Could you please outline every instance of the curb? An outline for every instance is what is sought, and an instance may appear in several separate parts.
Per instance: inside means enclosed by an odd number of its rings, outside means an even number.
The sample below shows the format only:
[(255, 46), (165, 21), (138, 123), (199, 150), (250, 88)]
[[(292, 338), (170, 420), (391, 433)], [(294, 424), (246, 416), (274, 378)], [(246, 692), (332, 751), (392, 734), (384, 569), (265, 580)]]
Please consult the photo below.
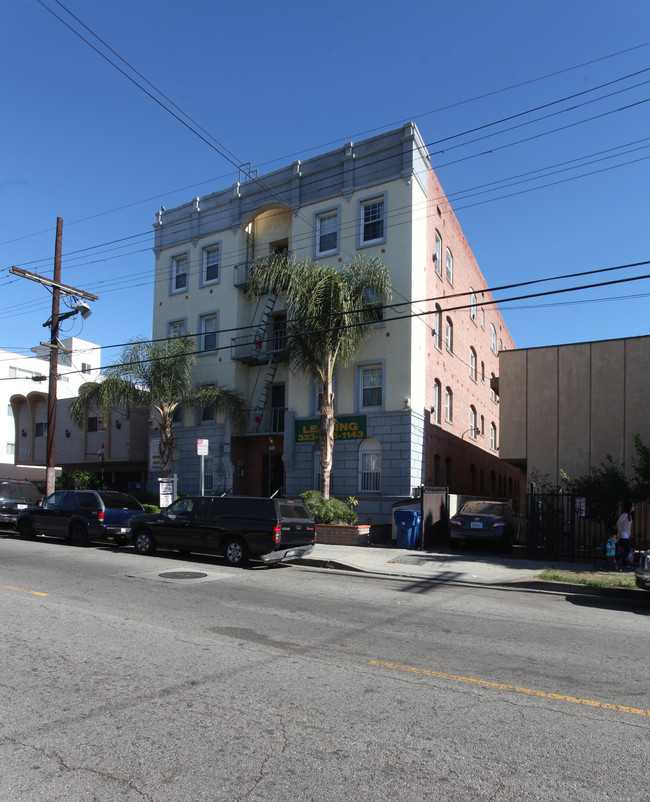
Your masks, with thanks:
[(505, 582), (470, 582), (459, 580), (440, 579), (434, 576), (428, 577), (414, 577), (408, 574), (381, 572), (361, 569), (336, 560), (308, 558), (302, 558), (295, 564), (319, 568), (365, 574), (384, 578), (407, 579), (417, 579), (434, 583), (443, 584), (470, 585), (474, 587), (496, 587), (519, 588), (533, 591), (563, 593), (574, 595), (595, 596), (620, 600), (642, 600), (646, 598), (640, 589), (601, 587), (570, 583), (536, 580)]

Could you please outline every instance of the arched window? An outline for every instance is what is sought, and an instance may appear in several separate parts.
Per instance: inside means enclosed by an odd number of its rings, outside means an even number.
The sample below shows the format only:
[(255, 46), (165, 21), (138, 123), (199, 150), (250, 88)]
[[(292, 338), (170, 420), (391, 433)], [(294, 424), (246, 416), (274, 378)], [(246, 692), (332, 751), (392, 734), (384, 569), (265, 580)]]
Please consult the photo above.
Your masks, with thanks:
[(476, 295), (472, 288), (470, 288), (469, 299), (469, 307), (470, 317), (473, 322), (477, 323), (478, 316), (477, 311), (477, 300)]
[(469, 371), (470, 377), (475, 383), (477, 380), (477, 355), (475, 349), (472, 347), (470, 347), (469, 364)]
[(448, 247), (446, 250), (446, 277), (449, 283), (453, 286), (453, 257)]
[(476, 440), (478, 434), (480, 433), (478, 429), (477, 422), (477, 412), (475, 407), (472, 404), (469, 409), (469, 436), (472, 440)]
[(491, 373), (490, 390), (490, 396), (491, 400), (495, 403), (497, 403), (497, 397), (492, 385), (492, 379), (496, 378), (494, 373)]
[(447, 350), (451, 353), (453, 353), (453, 324), (450, 317), (446, 317), (445, 336), (445, 341)]
[(374, 438), (367, 438), (361, 445), (359, 451), (359, 492), (376, 492), (380, 490), (381, 482), (381, 446), (378, 440)]
[(445, 394), (445, 420), (450, 423), (453, 422), (453, 395), (452, 390), (448, 387), (446, 387)]
[(441, 397), (442, 393), (441, 388), (441, 384), (439, 380), (435, 378), (434, 385), (433, 405), (432, 408), (431, 419), (433, 423), (440, 424), (441, 420)]
[(441, 331), (442, 321), (441, 308), (439, 304), (436, 304), (433, 319), (433, 328), (434, 344), (437, 349), (441, 351)]
[(490, 324), (490, 347), (494, 354), (497, 355), (497, 344), (496, 331), (493, 324)]
[(435, 264), (435, 269), (438, 276), (442, 278), (442, 239), (440, 234), (436, 229), (435, 234), (435, 250), (434, 254)]
[(497, 451), (497, 432), (496, 425), (492, 422), (490, 425), (490, 447), (493, 451)]
[(485, 364), (482, 360), (481, 362), (481, 382), (484, 383), (485, 381)]

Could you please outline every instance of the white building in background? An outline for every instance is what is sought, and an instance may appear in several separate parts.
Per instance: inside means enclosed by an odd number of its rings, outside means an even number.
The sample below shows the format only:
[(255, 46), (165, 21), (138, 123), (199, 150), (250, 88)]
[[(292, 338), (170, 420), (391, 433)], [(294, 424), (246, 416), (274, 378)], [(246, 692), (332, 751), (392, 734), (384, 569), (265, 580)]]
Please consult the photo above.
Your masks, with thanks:
[[(44, 456), (47, 437), (47, 404), (50, 348), (38, 346), (32, 349), (36, 356), (27, 356), (0, 350), (0, 473), (5, 477), (37, 480), (45, 478)], [(80, 386), (96, 377), (101, 362), (101, 350), (98, 345), (72, 336), (61, 341), (63, 347), (59, 353), (58, 364), (57, 399), (70, 400), (77, 396)], [(16, 411), (19, 398), (21, 404), (26, 404), (28, 414), (21, 419), (21, 425), (17, 425)], [(40, 451), (43, 455), (40, 466), (33, 464)]]

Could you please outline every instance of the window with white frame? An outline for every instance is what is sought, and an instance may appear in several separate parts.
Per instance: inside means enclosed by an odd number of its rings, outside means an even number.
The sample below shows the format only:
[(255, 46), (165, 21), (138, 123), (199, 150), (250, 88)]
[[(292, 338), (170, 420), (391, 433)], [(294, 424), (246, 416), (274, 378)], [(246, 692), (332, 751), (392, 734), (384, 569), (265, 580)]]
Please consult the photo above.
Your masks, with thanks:
[(445, 392), (445, 420), (449, 423), (453, 422), (453, 394), (451, 388), (446, 387)]
[(470, 317), (473, 322), (477, 323), (478, 318), (477, 307), (477, 298), (475, 292), (470, 287), (469, 300), (469, 307)]
[(379, 441), (374, 438), (367, 438), (361, 445), (359, 451), (359, 492), (378, 492), (381, 488), (381, 447)]
[(445, 334), (445, 339), (446, 349), (451, 353), (453, 353), (453, 324), (450, 317), (446, 317)]
[(490, 446), (491, 450), (496, 451), (497, 449), (497, 432), (496, 425), (492, 422), (490, 425)]
[(494, 325), (490, 323), (490, 347), (494, 354), (497, 355), (497, 344), (496, 331)]
[(432, 412), (432, 422), (439, 425), (441, 421), (441, 394), (442, 392), (441, 383), (438, 379), (434, 379), (434, 388)]
[(436, 304), (434, 313), (433, 318), (433, 325), (432, 332), (434, 339), (434, 344), (437, 349), (441, 351), (441, 336), (442, 316), (440, 304)]
[(316, 215), (316, 240), (315, 255), (319, 257), (337, 253), (339, 249), (339, 213), (337, 209), (320, 213)]
[(185, 336), (186, 332), (186, 324), (185, 320), (178, 320), (174, 321), (170, 321), (168, 325), (168, 337), (181, 337)]
[(491, 373), (490, 390), (490, 396), (491, 400), (495, 403), (497, 403), (497, 397), (496, 393), (493, 388), (492, 383), (493, 385), (492, 380), (496, 378), (494, 373)]
[(484, 331), (485, 329), (485, 311), (483, 307), (482, 306), (480, 310), (480, 315), (481, 327)]
[(451, 252), (448, 247), (446, 250), (446, 277), (448, 282), (453, 285), (453, 257)]
[(203, 315), (200, 320), (201, 342), (201, 351), (211, 351), (216, 349), (217, 345), (217, 313), (212, 313), (207, 315)]
[(440, 234), (436, 229), (435, 234), (435, 250), (434, 254), (435, 260), (435, 269), (438, 276), (442, 278), (442, 239)]
[(377, 303), (376, 293), (371, 288), (367, 287), (364, 290), (364, 303), (369, 312), (369, 317), (373, 324), (378, 324), (383, 323), (384, 317), (384, 311), (383, 306), (379, 303)]
[(360, 207), (360, 245), (367, 245), (385, 241), (385, 201), (383, 197), (361, 202)]
[(7, 414), (8, 416), (13, 418), (14, 417), (13, 412), (13, 408), (12, 410), (11, 404), (8, 404), (7, 409)]
[(172, 258), (172, 291), (180, 291), (188, 288), (188, 258), (187, 254), (180, 254)]
[(471, 404), (469, 411), (469, 435), (472, 440), (476, 440), (477, 436), (480, 432), (478, 429), (477, 420), (477, 412), (475, 407)]
[(359, 367), (359, 382), (360, 394), (359, 405), (361, 409), (372, 409), (381, 408), (383, 404), (383, 388), (384, 382), (383, 367), (380, 363), (375, 365), (364, 365)]
[(206, 284), (218, 282), (220, 278), (220, 243), (204, 247), (202, 254), (202, 283)]
[(6, 454), (10, 456), (16, 455), (15, 454), (15, 443), (11, 442), (12, 443), (8, 442), (6, 444)]
[(477, 382), (477, 355), (475, 349), (470, 346), (469, 369), (470, 377), (472, 381)]

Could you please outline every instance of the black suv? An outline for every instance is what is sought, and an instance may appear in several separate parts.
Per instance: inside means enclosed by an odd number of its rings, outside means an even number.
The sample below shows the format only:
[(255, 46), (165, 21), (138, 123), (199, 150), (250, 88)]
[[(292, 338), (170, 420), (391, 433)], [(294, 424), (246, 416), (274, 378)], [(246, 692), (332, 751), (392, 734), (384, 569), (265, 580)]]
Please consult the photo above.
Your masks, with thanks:
[(150, 554), (158, 547), (176, 549), (183, 553), (197, 552), (223, 555), (231, 566), (245, 565), (252, 556), (266, 563), (275, 563), (304, 556), (313, 550), (316, 530), (314, 521), (303, 503), (290, 500), (236, 496), (211, 497), (205, 496), (187, 496), (178, 499), (158, 514), (137, 515), (132, 518), (129, 538), (139, 553)]
[(28, 481), (12, 479), (0, 479), (0, 525), (8, 524), (15, 525), (17, 520), (18, 515), (21, 510), (38, 503), (42, 497), (40, 492), (35, 485)]
[(75, 490), (61, 490), (55, 492), (43, 500), (39, 506), (32, 506), (20, 511), (18, 516), (17, 527), (19, 535), (25, 539), (32, 539), (38, 534), (43, 534), (66, 538), (76, 545), (86, 545), (92, 540), (102, 540), (113, 539), (119, 544), (124, 544), (130, 529), (131, 516), (144, 511), (142, 505), (134, 498), (127, 494), (111, 491)]

